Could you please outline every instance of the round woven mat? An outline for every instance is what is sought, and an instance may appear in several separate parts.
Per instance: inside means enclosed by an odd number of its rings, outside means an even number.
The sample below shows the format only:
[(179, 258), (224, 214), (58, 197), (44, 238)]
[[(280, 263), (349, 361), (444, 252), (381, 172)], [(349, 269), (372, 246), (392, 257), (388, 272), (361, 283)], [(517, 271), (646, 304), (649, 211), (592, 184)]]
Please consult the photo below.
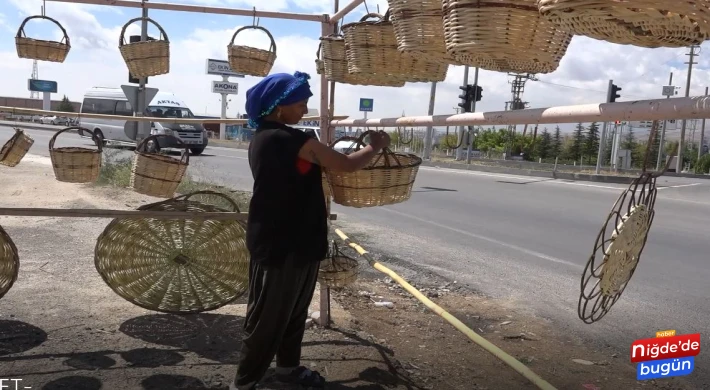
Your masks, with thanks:
[(0, 225), (0, 298), (2, 298), (10, 289), (16, 280), (18, 275), (19, 267), (19, 260), (18, 251), (12, 240), (5, 230)]
[[(247, 291), (249, 256), (245, 241), (245, 227), (242, 221), (186, 220), (146, 219), (118, 219), (111, 222), (97, 240), (95, 252), (95, 267), (111, 289), (126, 300), (146, 309), (170, 313), (193, 313), (213, 310), (234, 301)], [(139, 210), (206, 212), (223, 212), (227, 210), (215, 206), (178, 198), (140, 207)]]

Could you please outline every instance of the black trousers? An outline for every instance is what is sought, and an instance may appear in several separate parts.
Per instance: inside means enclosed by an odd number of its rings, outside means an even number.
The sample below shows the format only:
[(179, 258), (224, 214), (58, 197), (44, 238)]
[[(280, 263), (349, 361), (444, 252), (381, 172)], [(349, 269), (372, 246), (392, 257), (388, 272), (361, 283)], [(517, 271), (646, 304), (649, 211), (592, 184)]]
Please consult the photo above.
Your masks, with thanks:
[(300, 365), (301, 345), (305, 330), (305, 325), (308, 315), (308, 309), (314, 294), (320, 263), (316, 261), (304, 264), (296, 263), (295, 258), (287, 258), (285, 262), (277, 266), (266, 266), (256, 261), (250, 262), (248, 307), (244, 325), (244, 336), (241, 348), (240, 361), (235, 380), (237, 386), (259, 381), (265, 375), (275, 355), (278, 367), (295, 367)]

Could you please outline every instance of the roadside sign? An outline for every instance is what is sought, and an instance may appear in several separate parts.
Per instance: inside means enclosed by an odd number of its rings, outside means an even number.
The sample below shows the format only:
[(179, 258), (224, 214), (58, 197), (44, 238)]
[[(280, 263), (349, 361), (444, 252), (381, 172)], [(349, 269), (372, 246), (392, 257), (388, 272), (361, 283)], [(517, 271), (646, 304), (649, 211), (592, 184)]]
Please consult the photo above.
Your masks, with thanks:
[(668, 97), (673, 96), (676, 94), (676, 90), (675, 86), (663, 86), (662, 89), (662, 95)]
[(222, 81), (212, 81), (212, 93), (229, 94), (238, 94), (238, 88), (239, 84), (230, 82)]
[[(138, 107), (138, 86), (128, 85), (121, 85), (121, 87), (134, 112), (142, 114), (153, 99), (158, 94), (158, 89), (145, 87), (145, 107)], [(150, 122), (125, 121), (124, 132), (130, 139), (137, 140), (140, 133), (146, 136), (150, 133)]]
[(374, 99), (368, 98), (360, 98), (359, 111), (364, 112), (372, 112), (373, 110), (374, 103)]
[(35, 79), (28, 79), (28, 90), (34, 92), (39, 92), (58, 93), (58, 85), (56, 81), (43, 80)]
[(214, 75), (236, 77), (243, 78), (246, 76), (244, 75), (233, 71), (228, 61), (213, 59), (206, 59), (206, 74), (210, 75)]

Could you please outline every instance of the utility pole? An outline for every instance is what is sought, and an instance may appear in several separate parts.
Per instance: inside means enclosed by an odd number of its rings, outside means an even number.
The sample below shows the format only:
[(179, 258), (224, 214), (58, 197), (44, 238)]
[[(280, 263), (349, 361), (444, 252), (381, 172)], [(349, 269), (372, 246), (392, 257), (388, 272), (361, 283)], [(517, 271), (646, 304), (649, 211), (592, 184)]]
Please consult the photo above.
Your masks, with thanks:
[[(676, 173), (680, 173), (682, 171), (683, 163), (683, 153), (685, 145), (684, 144), (685, 132), (687, 123), (687, 119), (683, 119), (682, 122), (680, 138), (679, 142), (677, 159), (676, 164)], [(686, 88), (685, 97), (689, 97), (690, 93), (690, 88), (692, 73), (692, 69), (694, 64), (698, 64), (694, 62), (695, 56), (699, 54), (699, 50), (696, 54), (696, 50), (701, 48), (698, 46), (694, 45), (690, 47), (690, 51), (687, 55), (690, 57), (689, 62), (685, 63), (688, 64), (688, 72), (686, 84)]]
[[(703, 118), (701, 124), (700, 136), (698, 150), (698, 160), (703, 154), (704, 141), (705, 131), (705, 126), (706, 120), (707, 119)], [(708, 96), (709, 90), (708, 86), (707, 88), (706, 86), (705, 95), (706, 96)]]
[[(459, 131), (459, 139), (458, 137), (459, 148), (457, 148), (455, 158), (457, 161), (462, 159), (463, 149), (463, 145), (465, 126), (460, 126)], [(469, 71), (469, 67), (467, 64), (464, 69), (464, 79), (463, 84), (464, 86), (468, 85)]]
[[(472, 148), (473, 138), (473, 126), (469, 126), (468, 138), (467, 159), (467, 164), (471, 163)], [(479, 76), (479, 67), (476, 67), (474, 73), (474, 84), (475, 88), (479, 88), (478, 84)], [(477, 97), (473, 99), (472, 105), (471, 112), (476, 112), (476, 103), (478, 99), (478, 95)]]
[[(595, 171), (596, 175), (600, 173), (606, 140), (607, 132), (607, 122), (603, 122), (602, 131), (601, 133), (597, 159)], [(607, 93), (607, 97), (606, 101), (608, 104), (611, 99), (613, 80), (609, 80)]]
[[(433, 125), (426, 128), (426, 133), (424, 143), (423, 160), (429, 160), (433, 143)], [(432, 82), (431, 86), (429, 107), (428, 114), (429, 116), (433, 116), (434, 112), (437, 83), (436, 82)]]
[[(660, 171), (660, 168), (662, 163), (664, 152), (664, 147), (665, 135), (667, 127), (667, 120), (664, 120), (663, 123), (662, 131), (660, 136), (659, 147), (656, 169), (656, 171)], [(673, 74), (671, 71), (669, 79), (668, 88), (664, 88), (664, 94), (669, 100), (675, 93), (675, 87), (671, 84), (673, 84)]]
[[(147, 78), (139, 78), (139, 86), (137, 94), (137, 100), (139, 109), (142, 110), (146, 107), (149, 102), (146, 102), (146, 88)], [(136, 137), (136, 145), (140, 144), (142, 140), (150, 135), (150, 122), (138, 122), (138, 125)], [(141, 42), (148, 41), (148, 8), (143, 4), (142, 10), (141, 33)], [(136, 116), (144, 116), (144, 112), (136, 110)]]

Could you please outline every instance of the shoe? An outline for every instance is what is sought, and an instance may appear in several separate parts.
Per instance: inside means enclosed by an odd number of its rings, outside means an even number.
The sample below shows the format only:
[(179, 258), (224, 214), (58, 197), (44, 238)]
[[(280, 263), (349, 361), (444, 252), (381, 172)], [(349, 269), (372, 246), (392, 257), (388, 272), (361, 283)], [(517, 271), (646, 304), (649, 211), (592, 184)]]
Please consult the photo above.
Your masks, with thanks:
[(287, 374), (276, 374), (275, 379), (283, 383), (300, 385), (306, 387), (320, 389), (325, 387), (325, 379), (316, 371), (311, 371), (310, 369), (301, 366), (295, 369), (291, 372)]

